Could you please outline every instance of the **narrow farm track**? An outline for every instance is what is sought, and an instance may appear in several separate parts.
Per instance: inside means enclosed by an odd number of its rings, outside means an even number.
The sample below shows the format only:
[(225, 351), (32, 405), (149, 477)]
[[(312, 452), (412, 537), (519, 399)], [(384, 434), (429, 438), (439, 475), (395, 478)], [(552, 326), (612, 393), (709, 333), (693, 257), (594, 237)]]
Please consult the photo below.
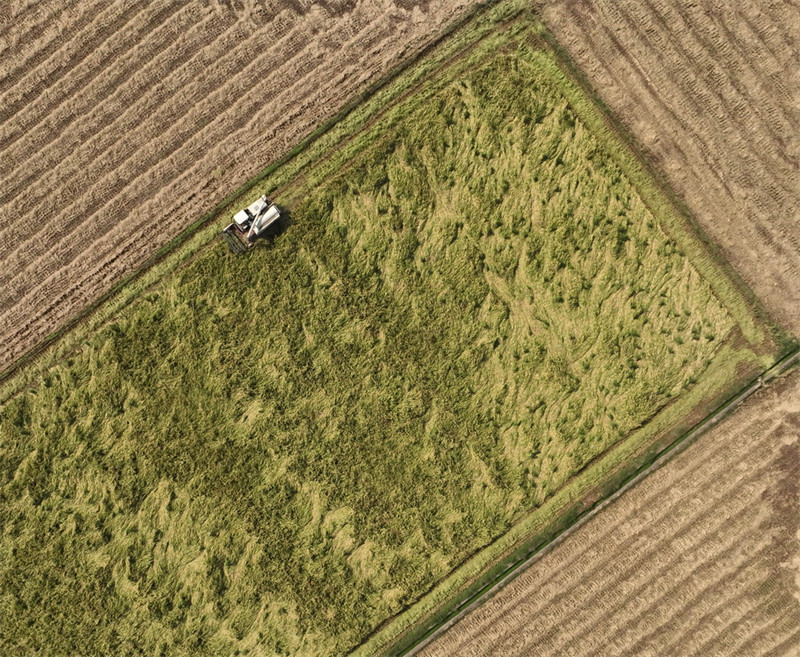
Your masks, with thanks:
[(759, 0), (731, 3), (718, 0), (684, 3), (668, 0), (623, 1), (587, 0), (575, 2), (540, 2), (541, 11), (547, 25), (607, 105), (630, 131), (707, 233), (774, 316), (790, 331), (800, 334), (800, 237), (796, 228), (800, 219), (800, 61), (800, 8), (796, 3)]
[(701, 436), (698, 441), (637, 484), (489, 599), (421, 651), (421, 655), (623, 655), (668, 654), (673, 655), (796, 654), (799, 648), (797, 629), (800, 625), (800, 547), (796, 533), (800, 499), (797, 478), (800, 468), (800, 372), (796, 372), (754, 394), (728, 419)]
[(322, 4), (263, 2), (227, 5), (201, 2), (95, 2), (63, 7), (55, 1), (15, 8), (14, 19), (30, 31), (47, 22), (42, 38), (3, 62), (0, 72), (0, 154), (9, 172), (0, 181), (0, 338), (0, 369), (5, 367), (104, 291), (236, 187), (285, 152), (358, 93), (436, 37), (442, 29), (474, 4), (474, 0), (376, 3), (344, 0)]

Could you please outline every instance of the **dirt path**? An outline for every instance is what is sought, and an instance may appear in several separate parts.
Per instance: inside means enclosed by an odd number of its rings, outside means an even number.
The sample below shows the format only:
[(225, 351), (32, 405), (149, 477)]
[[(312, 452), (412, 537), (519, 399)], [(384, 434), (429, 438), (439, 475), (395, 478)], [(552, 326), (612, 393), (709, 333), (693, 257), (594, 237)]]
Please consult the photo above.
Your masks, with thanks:
[(800, 7), (795, 3), (766, 0), (705, 0), (689, 3), (672, 0), (591, 0), (543, 2), (541, 12), (547, 24), (613, 112), (619, 117), (666, 176), (671, 185), (774, 317), (800, 336), (800, 179)]
[[(9, 364), (116, 282), (236, 187), (284, 153), (356, 95), (405, 58), (420, 50), (469, 7), (475, 0), (388, 0), (381, 2), (358, 0), (182, 3), (154, 0), (150, 2), (16, 3), (0, 20), (0, 73), (0, 153), (6, 172), (0, 180), (0, 321), (0, 369)], [(38, 35), (32, 42), (19, 40), (20, 32)]]
[(697, 442), (622, 496), (419, 654), (429, 657), (437, 655), (661, 655), (796, 654), (800, 648), (800, 483), (800, 372), (757, 392), (727, 421), (700, 437)]

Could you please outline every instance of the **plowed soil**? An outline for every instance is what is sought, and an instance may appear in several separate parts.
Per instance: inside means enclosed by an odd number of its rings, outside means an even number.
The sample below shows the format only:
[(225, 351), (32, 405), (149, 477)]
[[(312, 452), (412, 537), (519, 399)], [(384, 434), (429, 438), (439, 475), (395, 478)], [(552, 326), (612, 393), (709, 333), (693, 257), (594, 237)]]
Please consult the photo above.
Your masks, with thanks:
[(541, 12), (545, 22), (608, 106), (639, 142), (704, 229), (776, 319), (795, 334), (800, 334), (800, 148), (800, 5), (772, 0), (708, 0), (685, 2), (678, 0), (583, 0), (542, 2)]
[(796, 655), (800, 649), (800, 543), (797, 538), (800, 507), (800, 372), (759, 392), (724, 423), (700, 437), (696, 443), (642, 481), (421, 652), (424, 657), (510, 655)]
[(464, 11), (473, 0), (389, 0), (379, 3), (370, 0), (203, 2), (61, 1), (32, 2), (20, 0), (0, 10), (0, 204), (0, 364), (1, 370), (116, 282), (239, 185), (279, 157), (359, 93), (424, 46)]

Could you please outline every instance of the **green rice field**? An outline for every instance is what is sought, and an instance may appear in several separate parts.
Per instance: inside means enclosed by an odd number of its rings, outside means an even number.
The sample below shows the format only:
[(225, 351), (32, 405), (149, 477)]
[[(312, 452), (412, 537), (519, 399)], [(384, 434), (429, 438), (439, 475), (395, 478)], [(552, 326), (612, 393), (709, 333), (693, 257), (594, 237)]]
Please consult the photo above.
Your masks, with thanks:
[(444, 604), (533, 531), (669, 433), (682, 418), (705, 411), (771, 361), (777, 349), (747, 300), (678, 211), (665, 199), (545, 41), (535, 20), (495, 10), (467, 24), (332, 132), (337, 141), (277, 169), (249, 194), (271, 193), (291, 213), (291, 226), (244, 256), (233, 257), (219, 238), (166, 268), (64, 350), (5, 383), (0, 416), (0, 650), (4, 654), (334, 654), (379, 651)]

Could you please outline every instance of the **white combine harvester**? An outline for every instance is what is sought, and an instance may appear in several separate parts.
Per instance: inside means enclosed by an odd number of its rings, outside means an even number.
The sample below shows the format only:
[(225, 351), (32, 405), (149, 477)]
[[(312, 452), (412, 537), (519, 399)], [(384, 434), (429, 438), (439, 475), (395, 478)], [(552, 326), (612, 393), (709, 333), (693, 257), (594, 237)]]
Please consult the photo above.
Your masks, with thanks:
[(277, 206), (264, 195), (248, 207), (236, 213), (233, 218), (233, 223), (229, 224), (222, 232), (225, 240), (233, 253), (242, 253), (253, 246), (258, 237), (262, 236), (268, 227), (276, 223), (280, 218), (280, 212)]

